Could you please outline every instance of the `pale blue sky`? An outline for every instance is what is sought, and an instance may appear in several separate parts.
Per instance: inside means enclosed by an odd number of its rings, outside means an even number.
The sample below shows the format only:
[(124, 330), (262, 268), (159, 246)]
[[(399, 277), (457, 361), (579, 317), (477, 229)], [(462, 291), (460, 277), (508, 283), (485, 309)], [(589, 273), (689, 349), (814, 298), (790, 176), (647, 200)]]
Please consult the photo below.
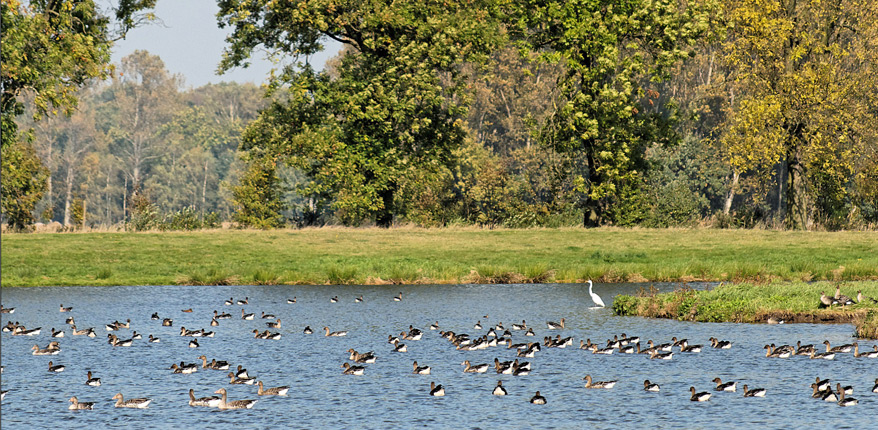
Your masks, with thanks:
[[(219, 29), (215, 18), (218, 8), (215, 0), (158, 0), (155, 14), (163, 21), (164, 25), (153, 24), (134, 29), (130, 32), (125, 40), (118, 41), (114, 47), (112, 61), (117, 64), (123, 57), (138, 49), (145, 50), (161, 57), (170, 72), (185, 76), (185, 86), (194, 87), (226, 81), (263, 83), (273, 65), (260, 56), (252, 59), (251, 66), (245, 69), (234, 69), (222, 75), (216, 75), (216, 71), (225, 43), (225, 36), (229, 33), (228, 29)], [(341, 47), (334, 41), (331, 45), (327, 42), (325, 51), (308, 59), (314, 68), (321, 70), (327, 59), (335, 55)]]

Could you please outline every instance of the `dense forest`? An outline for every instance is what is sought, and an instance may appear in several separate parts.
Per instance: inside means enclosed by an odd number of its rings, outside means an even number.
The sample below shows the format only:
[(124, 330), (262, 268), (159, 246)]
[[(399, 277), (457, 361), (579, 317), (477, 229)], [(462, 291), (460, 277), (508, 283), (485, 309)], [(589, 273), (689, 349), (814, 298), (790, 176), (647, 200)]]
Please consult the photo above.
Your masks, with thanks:
[[(878, 4), (868, 0), (766, 0), (498, 1), (480, 0), (435, 2), (219, 0), (218, 24), (232, 30), (220, 70), (244, 66), (254, 50), (267, 51), (283, 65), (261, 86), (228, 83), (189, 89), (182, 77), (169, 74), (160, 58), (140, 50), (113, 66), (107, 59), (114, 38), (146, 19), (154, 1), (121, 0), (114, 10), (99, 12), (90, 0), (21, 3), (3, 0), (3, 221), (16, 229), (56, 220), (67, 228), (187, 229), (231, 225), (264, 228), (334, 224), (388, 226), (405, 222), (423, 226), (474, 225), (518, 227), (584, 225), (757, 227), (803, 229), (858, 229), (878, 226)], [(320, 71), (305, 60), (331, 38), (345, 47)]]

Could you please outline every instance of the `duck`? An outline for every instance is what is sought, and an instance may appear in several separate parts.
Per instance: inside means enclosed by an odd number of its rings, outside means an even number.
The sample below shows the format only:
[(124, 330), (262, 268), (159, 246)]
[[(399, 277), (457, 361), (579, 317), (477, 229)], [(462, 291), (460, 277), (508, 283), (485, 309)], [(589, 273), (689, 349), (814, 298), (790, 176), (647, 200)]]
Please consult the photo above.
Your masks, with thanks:
[(730, 349), (732, 345), (731, 341), (719, 340), (717, 338), (711, 337), (709, 340), (711, 341), (711, 345), (713, 348), (720, 349)]
[(530, 403), (539, 405), (543, 405), (547, 403), (547, 402), (546, 398), (541, 395), (540, 391), (536, 391), (535, 395), (530, 399)]
[(241, 319), (246, 320), (253, 320), (255, 317), (255, 313), (246, 313), (244, 309), (241, 309)]
[(309, 327), (311, 326), (306, 326), (303, 331), (303, 334), (312, 334), (313, 332), (313, 330)]
[(435, 382), (431, 382), (430, 385), (430, 390), (429, 394), (432, 396), (439, 397), (445, 396), (445, 391), (444, 387), (440, 384), (441, 385), (436, 385)]
[(838, 300), (835, 299), (828, 296), (826, 296), (824, 291), (821, 291), (820, 302), (820, 308), (824, 308), (839, 304)]
[(72, 404), (67, 408), (70, 410), (93, 410), (94, 402), (79, 402), (76, 396), (69, 398), (69, 402)]
[(690, 401), (703, 402), (707, 401), (711, 398), (711, 393), (705, 392), (700, 392), (696, 393), (696, 389), (693, 385), (690, 389), (691, 394)]
[(64, 307), (62, 303), (59, 307), (59, 311), (62, 312), (71, 312), (73, 308), (74, 307)]
[(257, 401), (255, 400), (237, 400), (229, 402), (227, 398), (227, 392), (225, 388), (221, 388), (214, 392), (221, 395), (220, 401), (217, 407), (222, 410), (233, 409), (251, 409)]
[(155, 335), (150, 334), (148, 338), (148, 343), (158, 343), (160, 342), (160, 338), (153, 336)]
[(843, 306), (852, 305), (858, 303), (849, 297), (842, 294), (841, 294), (840, 290), (840, 286), (837, 286), (836, 292), (834, 297), (837, 302)]
[(825, 340), (823, 343), (826, 347), (826, 352), (845, 353), (851, 352), (853, 348), (853, 344), (848, 344), (840, 345), (835, 347), (831, 347), (829, 340)]
[(591, 375), (587, 375), (582, 379), (586, 381), (585, 388), (594, 389), (609, 389), (613, 388), (618, 381), (617, 380), (593, 382)]
[(809, 354), (809, 358), (812, 359), (819, 359), (832, 360), (836, 357), (835, 356), (836, 353), (832, 352), (828, 352), (818, 353), (812, 350)]
[(747, 384), (743, 384), (744, 397), (765, 397), (766, 389), (762, 388), (757, 388), (749, 389)]
[(464, 373), (485, 373), (489, 366), (485, 363), (476, 365), (472, 365), (469, 360), (466, 360), (460, 364), (465, 366)]
[(496, 385), (492, 392), (493, 395), (498, 396), (503, 396), (507, 395), (507, 391), (502, 385), (502, 381), (498, 380)]
[(245, 299), (241, 300), (239, 300), (235, 303), (238, 305), (245, 305), (249, 304), (249, 297), (245, 297)]
[(195, 398), (194, 389), (189, 389), (189, 406), (214, 407), (218, 407), (221, 401), (221, 397), (217, 396), (211, 396), (199, 398)]
[(346, 336), (348, 332), (346, 331), (338, 331), (330, 332), (329, 328), (325, 326), (324, 328), (325, 332), (325, 337), (341, 337)]
[(716, 384), (715, 391), (719, 391), (736, 392), (736, 386), (737, 382), (732, 382), (722, 383), (721, 379), (718, 377), (711, 381)]
[(852, 345), (854, 345), (854, 357), (861, 358), (878, 358), (878, 345), (873, 345), (873, 351), (867, 351), (863, 353), (859, 353), (858, 347), (858, 343), (856, 342)]
[(124, 407), (127, 408), (141, 408), (139, 409), (147, 408), (152, 399), (146, 398), (138, 398), (130, 399), (126, 401), (121, 393), (118, 393), (111, 399), (116, 400), (115, 407), (120, 408)]
[(171, 373), (178, 374), (189, 374), (197, 372), (197, 365), (193, 364), (182, 364), (180, 365), (174, 364), (170, 368), (173, 372)]
[(289, 390), (290, 386), (283, 386), (275, 387), (264, 389), (264, 385), (262, 381), (257, 381), (258, 390), (257, 394), (261, 396), (268, 395), (286, 396)]
[(181, 310), (181, 312), (186, 313), (191, 313), (193, 312), (193, 308), (187, 308), (189, 309), (185, 309)]
[(85, 383), (85, 385), (96, 387), (101, 386), (101, 379), (93, 376), (92, 372), (88, 370), (87, 375), (87, 380)]
[(402, 300), (402, 292), (398, 292), (400, 293), (398, 295), (393, 297), (393, 300), (398, 302)]
[(431, 367), (429, 366), (419, 366), (417, 361), (413, 361), (413, 374), (427, 375), (431, 374)]
[(344, 369), (343, 374), (348, 375), (363, 375), (365, 371), (365, 367), (361, 366), (352, 366), (348, 363), (344, 363), (342, 366), (345, 370)]
[(53, 361), (49, 361), (48, 366), (48, 371), (51, 372), (56, 372), (54, 373), (63, 372), (66, 368), (66, 366), (62, 365), (54, 365)]
[(399, 342), (397, 339), (394, 343), (394, 352), (407, 352), (407, 347), (406, 345)]
[(287, 299), (287, 303), (289, 304), (293, 304), (297, 303), (297, 301), (296, 297), (295, 297), (291, 299)]
[(276, 322), (268, 322), (266, 323), (267, 327), (272, 328), (278, 329), (281, 328), (281, 320), (277, 318)]
[(56, 338), (63, 338), (65, 334), (63, 330), (64, 329), (56, 331), (55, 330), (53, 327), (51, 330), (51, 337)]
[(230, 384), (237, 385), (253, 385), (256, 381), (253, 379), (245, 376), (241, 376), (240, 372), (237, 376), (234, 372), (230, 372), (226, 375), (230, 378)]
[(660, 388), (658, 384), (652, 383), (648, 380), (644, 380), (644, 391), (653, 392), (659, 392)]
[(789, 358), (791, 354), (789, 351), (776, 351), (772, 345), (766, 345), (762, 348), (766, 350), (766, 357), (771, 358)]
[(858, 400), (852, 397), (845, 398), (846, 393), (845, 390), (842, 390), (840, 384), (837, 384), (838, 388), (838, 392), (840, 393), (840, 397), (837, 403), (840, 406), (852, 406), (858, 404)]

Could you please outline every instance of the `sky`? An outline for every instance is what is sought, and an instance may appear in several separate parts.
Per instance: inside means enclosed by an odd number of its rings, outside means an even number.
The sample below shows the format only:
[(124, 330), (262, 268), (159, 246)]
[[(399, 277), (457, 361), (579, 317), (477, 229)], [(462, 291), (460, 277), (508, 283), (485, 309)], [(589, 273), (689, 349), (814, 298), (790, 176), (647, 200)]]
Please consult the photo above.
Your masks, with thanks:
[[(230, 33), (229, 29), (219, 29), (215, 16), (218, 11), (216, 0), (158, 0), (155, 12), (164, 24), (151, 24), (136, 28), (129, 32), (126, 39), (117, 41), (113, 49), (112, 61), (118, 64), (122, 58), (139, 49), (161, 57), (170, 73), (184, 75), (186, 87), (198, 87), (208, 83), (231, 82), (251, 82), (257, 84), (264, 83), (273, 64), (263, 58), (256, 51), (256, 57), (252, 58), (250, 67), (245, 69), (237, 68), (218, 76), (216, 72), (225, 44), (225, 36)], [(337, 54), (341, 45), (335, 42), (326, 44), (326, 50), (310, 58), (313, 68), (320, 70), (328, 59)]]

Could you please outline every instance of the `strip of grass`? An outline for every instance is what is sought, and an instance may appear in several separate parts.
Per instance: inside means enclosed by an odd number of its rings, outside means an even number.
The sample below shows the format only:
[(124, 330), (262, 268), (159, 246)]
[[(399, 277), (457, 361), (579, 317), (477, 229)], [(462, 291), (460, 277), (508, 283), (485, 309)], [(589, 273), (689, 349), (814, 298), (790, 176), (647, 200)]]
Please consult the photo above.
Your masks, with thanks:
[(693, 281), (697, 280), (765, 282), (771, 280), (878, 280), (878, 232), (797, 232), (746, 230), (671, 229), (665, 230), (602, 228), (598, 229), (563, 229), (489, 230), (473, 228), (426, 229), (412, 228), (376, 229), (323, 228), (319, 229), (258, 231), (222, 230), (193, 232), (131, 233), (2, 234), (2, 286), (81, 285), (154, 285), (211, 283), (314, 284), (577, 282), (589, 279), (606, 282), (639, 281)]
[(615, 297), (613, 309), (617, 315), (668, 318), (690, 321), (715, 322), (739, 322), (752, 323), (776, 321), (821, 323), (825, 322), (854, 323), (859, 337), (878, 338), (878, 304), (867, 299), (855, 305), (842, 307), (821, 308), (819, 299), (822, 291), (830, 296), (834, 295), (836, 285), (840, 285), (845, 296), (856, 297), (858, 289), (867, 297), (878, 297), (878, 282), (865, 281), (852, 283), (835, 283), (775, 282), (764, 285), (743, 284), (721, 285), (713, 289), (697, 291), (685, 288), (667, 293), (657, 293), (653, 291), (642, 291), (635, 296), (623, 295)]

